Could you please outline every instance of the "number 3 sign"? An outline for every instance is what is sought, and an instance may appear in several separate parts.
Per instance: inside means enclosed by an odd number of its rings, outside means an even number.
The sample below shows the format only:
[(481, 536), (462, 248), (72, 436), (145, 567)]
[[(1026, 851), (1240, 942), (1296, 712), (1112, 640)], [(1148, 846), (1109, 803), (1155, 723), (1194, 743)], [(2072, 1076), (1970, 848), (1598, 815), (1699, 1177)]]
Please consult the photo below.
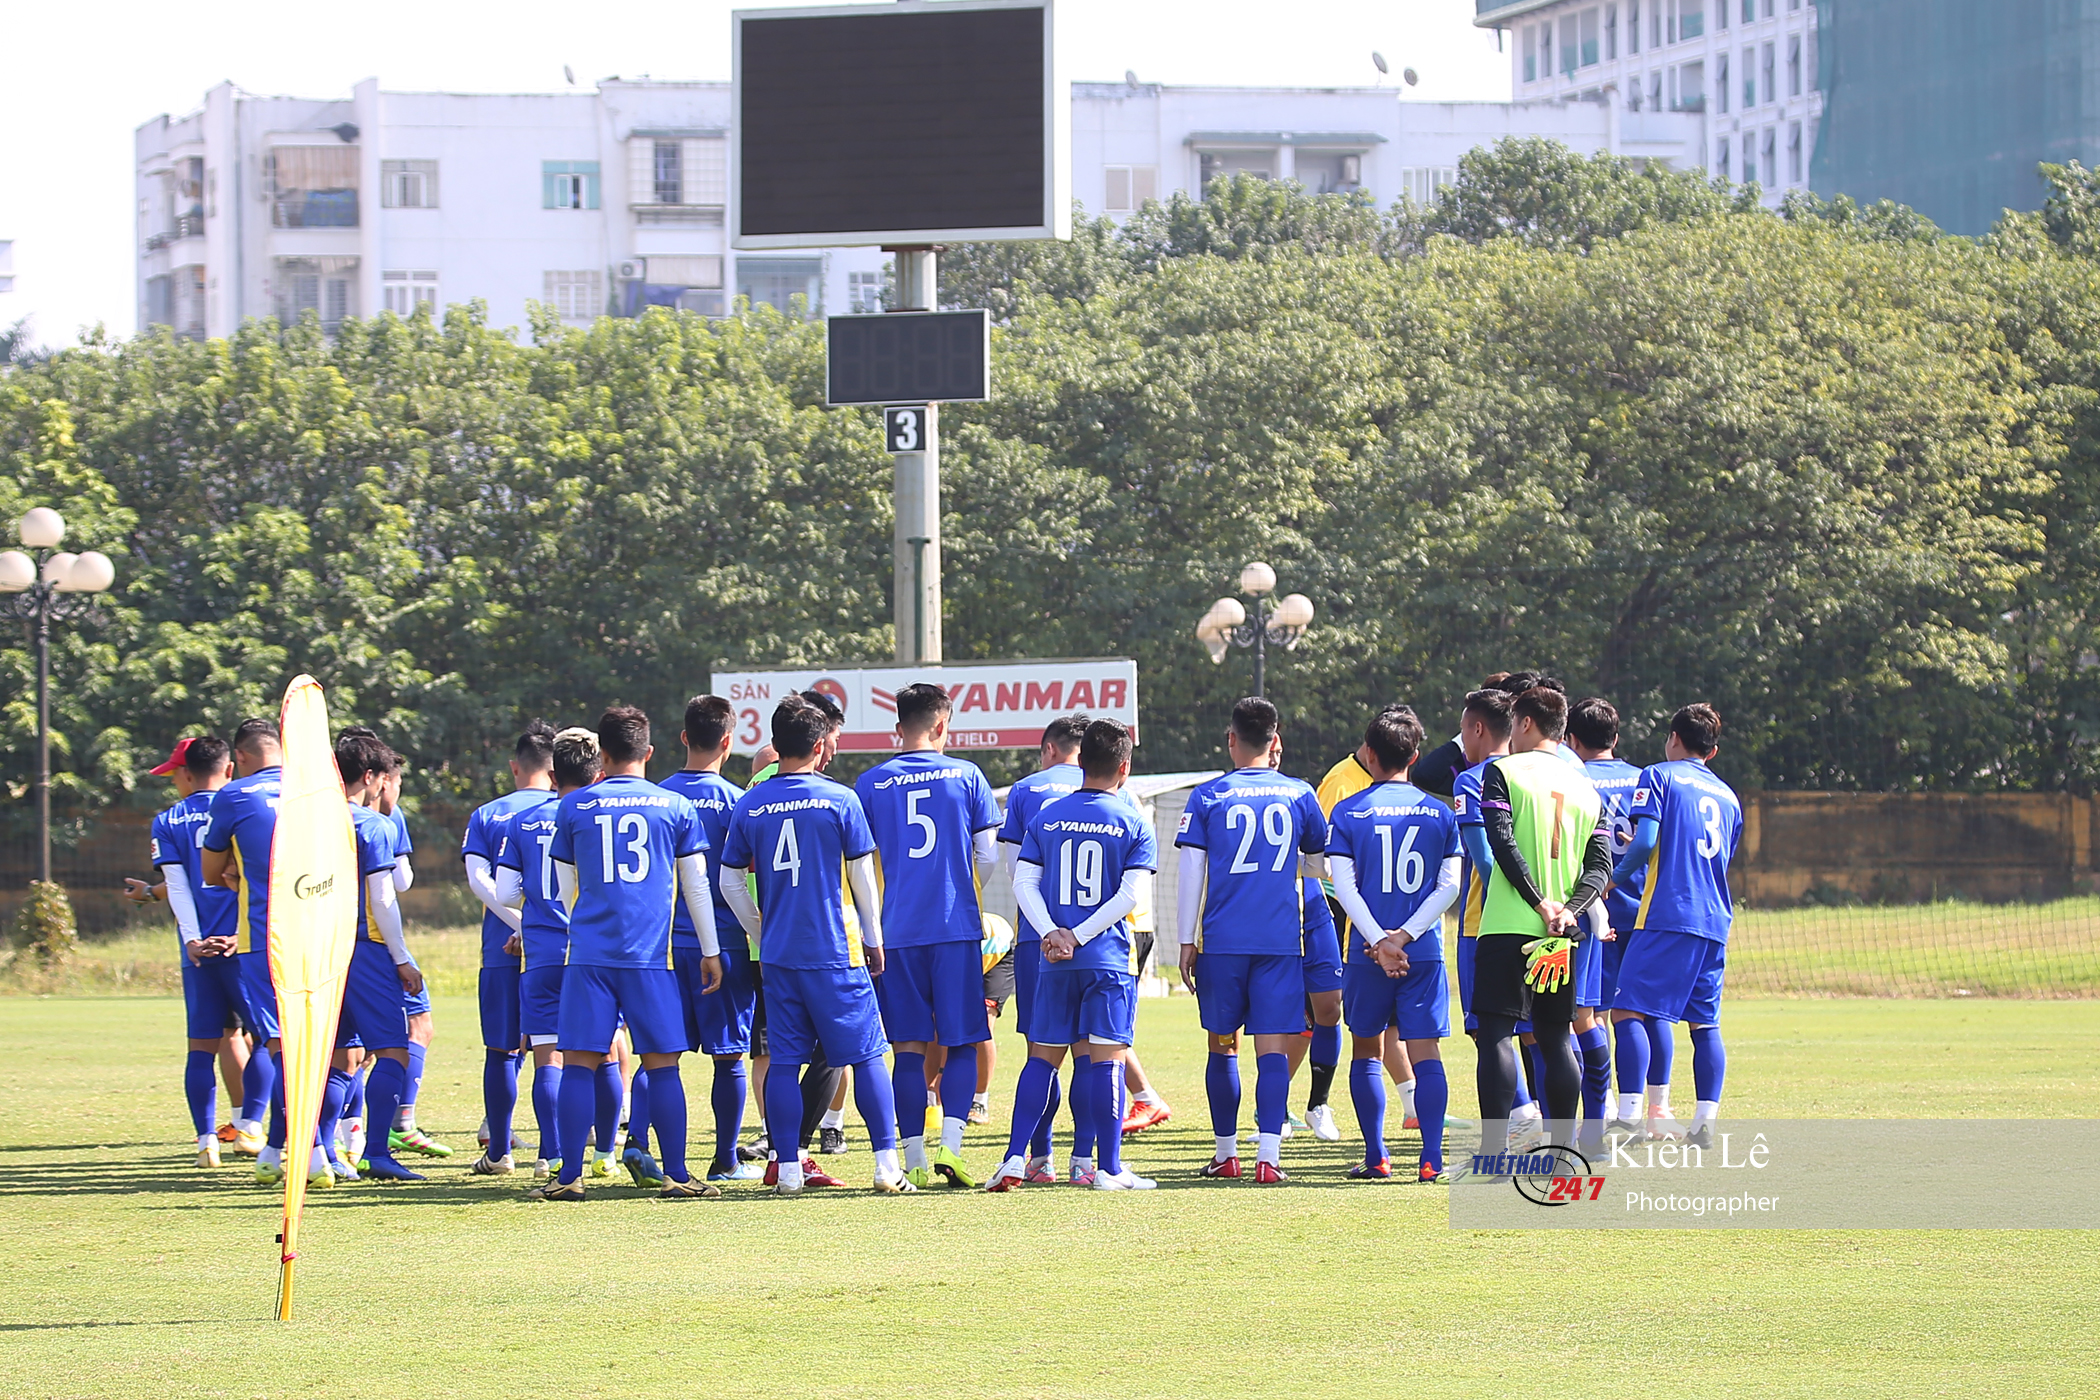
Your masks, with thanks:
[(893, 454), (926, 451), (928, 410), (926, 406), (884, 407), (884, 425), (886, 449)]

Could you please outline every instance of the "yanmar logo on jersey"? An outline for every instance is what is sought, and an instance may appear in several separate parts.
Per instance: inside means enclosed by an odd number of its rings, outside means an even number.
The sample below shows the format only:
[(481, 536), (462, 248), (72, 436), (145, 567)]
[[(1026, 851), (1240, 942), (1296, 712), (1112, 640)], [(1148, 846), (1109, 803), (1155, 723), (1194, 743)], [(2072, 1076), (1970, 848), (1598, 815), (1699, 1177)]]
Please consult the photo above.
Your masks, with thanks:
[(895, 787), (916, 785), (947, 780), (966, 779), (975, 769), (956, 766), (929, 770), (917, 773), (891, 775), (879, 781), (875, 786), (876, 790), (887, 790)]
[(1051, 820), (1044, 823), (1043, 829), (1050, 833), (1120, 835), (1125, 834), (1125, 828), (1118, 824), (1107, 822), (1095, 822), (1076, 820)]

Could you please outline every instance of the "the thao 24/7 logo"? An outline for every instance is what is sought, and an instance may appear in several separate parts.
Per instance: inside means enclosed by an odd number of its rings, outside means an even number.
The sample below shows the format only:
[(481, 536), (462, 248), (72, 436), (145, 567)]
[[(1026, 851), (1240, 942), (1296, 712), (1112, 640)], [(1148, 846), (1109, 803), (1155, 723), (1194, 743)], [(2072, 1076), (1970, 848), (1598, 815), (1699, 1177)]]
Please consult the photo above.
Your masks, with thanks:
[(301, 874), (293, 881), (293, 892), (295, 897), (303, 900), (323, 897), (332, 892), (335, 882), (334, 874), (318, 879), (309, 874)]
[(1563, 1145), (1546, 1145), (1518, 1152), (1474, 1154), (1470, 1170), (1477, 1175), (1509, 1178), (1519, 1194), (1537, 1204), (1552, 1207), (1600, 1199), (1605, 1177), (1594, 1169), (1588, 1158), (1574, 1147)]

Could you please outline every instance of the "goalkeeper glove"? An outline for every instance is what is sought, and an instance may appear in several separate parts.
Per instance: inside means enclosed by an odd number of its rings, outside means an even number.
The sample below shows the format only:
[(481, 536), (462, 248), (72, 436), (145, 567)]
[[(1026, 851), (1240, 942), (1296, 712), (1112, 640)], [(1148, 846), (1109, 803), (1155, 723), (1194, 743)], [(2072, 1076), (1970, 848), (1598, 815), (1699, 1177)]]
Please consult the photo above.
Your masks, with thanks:
[(1521, 950), (1527, 957), (1525, 982), (1536, 991), (1542, 993), (1552, 992), (1567, 982), (1571, 975), (1571, 940), (1559, 937), (1544, 937), (1523, 944)]

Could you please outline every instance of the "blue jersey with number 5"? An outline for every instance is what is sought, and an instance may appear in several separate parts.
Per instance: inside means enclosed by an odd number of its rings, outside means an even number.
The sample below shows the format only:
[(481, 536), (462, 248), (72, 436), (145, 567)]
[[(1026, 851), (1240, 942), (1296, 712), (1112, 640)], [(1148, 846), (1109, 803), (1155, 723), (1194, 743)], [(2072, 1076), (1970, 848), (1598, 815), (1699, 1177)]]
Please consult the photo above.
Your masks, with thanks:
[(551, 791), (536, 791), (537, 803), (514, 811), (507, 823), (496, 865), (519, 871), (524, 897), (519, 931), (523, 950), (523, 967), (547, 967), (566, 962), (569, 932), (569, 908), (561, 899), (551, 851), (561, 799)]
[(1185, 806), (1176, 845), (1204, 849), (1208, 863), (1201, 941), (1203, 951), (1238, 954), (1302, 956), (1303, 944), (1299, 854), (1320, 854), (1326, 847), (1328, 824), (1310, 785), (1268, 768), (1245, 768), (1224, 774), (1194, 790)]
[[(1461, 854), (1457, 826), (1452, 811), (1406, 782), (1377, 783), (1339, 802), (1332, 813), (1327, 853), (1347, 857), (1354, 865), (1356, 886), (1382, 929), (1397, 929), (1413, 916), (1434, 889), (1444, 860)], [(1442, 959), (1442, 938), (1434, 932), (1407, 944), (1408, 957), (1416, 963)], [(1361, 937), (1352, 937), (1349, 956), (1359, 956), (1353, 946)]]
[(777, 774), (747, 789), (732, 813), (722, 860), (725, 866), (752, 870), (761, 912), (759, 954), (762, 965), (803, 968), (833, 968), (863, 965), (859, 936), (849, 935), (844, 918), (844, 863), (872, 853), (875, 843), (861, 804), (851, 789), (814, 773)]
[(570, 919), (569, 964), (643, 968), (671, 966), (670, 944), (673, 906), (678, 897), (676, 860), (708, 848), (697, 812), (689, 800), (635, 775), (620, 775), (574, 791), (560, 801), (551, 852), (554, 861), (575, 866), (578, 891)]
[(972, 856), (974, 834), (1000, 825), (990, 785), (978, 765), (929, 750), (900, 753), (862, 774), (854, 786), (879, 852), (883, 878), (882, 920), (887, 947), (899, 947), (983, 939), (982, 920)]
[(1697, 759), (1664, 762), (1644, 770), (1633, 795), (1631, 812), (1633, 819), (1652, 818), (1658, 822), (1657, 846), (1650, 860), (1634, 928), (1693, 934), (1726, 943), (1733, 913), (1727, 870), (1740, 838), (1744, 818), (1736, 794)]
[[(1018, 859), (1042, 867), (1041, 893), (1055, 927), (1076, 928), (1119, 892), (1126, 870), (1157, 870), (1157, 844), (1152, 825), (1119, 793), (1083, 789), (1042, 807), (1023, 839)], [(1094, 969), (1135, 973), (1137, 968), (1129, 915), (1078, 949), (1068, 962), (1045, 963), (1045, 972)]]

